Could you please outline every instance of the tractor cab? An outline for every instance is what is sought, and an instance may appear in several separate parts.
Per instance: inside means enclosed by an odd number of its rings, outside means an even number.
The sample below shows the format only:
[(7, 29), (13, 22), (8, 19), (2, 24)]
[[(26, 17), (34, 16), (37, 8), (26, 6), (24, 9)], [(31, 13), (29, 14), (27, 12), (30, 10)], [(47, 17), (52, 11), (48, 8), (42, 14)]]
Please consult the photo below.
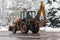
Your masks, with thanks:
[(35, 18), (36, 14), (36, 11), (22, 11), (20, 15), (21, 20), (22, 19), (26, 19)]

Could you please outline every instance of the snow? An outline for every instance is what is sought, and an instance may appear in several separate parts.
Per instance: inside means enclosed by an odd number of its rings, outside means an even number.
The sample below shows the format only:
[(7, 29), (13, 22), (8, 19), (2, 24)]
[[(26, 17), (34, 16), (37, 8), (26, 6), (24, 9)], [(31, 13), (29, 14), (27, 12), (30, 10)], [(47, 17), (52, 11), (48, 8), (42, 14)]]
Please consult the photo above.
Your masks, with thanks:
[(58, 12), (54, 15), (59, 16), (60, 16), (60, 11), (58, 9)]
[[(56, 28), (46, 27), (40, 27), (40, 30), (47, 32), (60, 32), (60, 28)], [(0, 31), (8, 31), (8, 26), (4, 27), (0, 27)]]
[(1, 26), (0, 31), (8, 31), (8, 28), (4, 27), (2, 27)]
[(60, 28), (56, 28), (46, 27), (41, 27), (40, 30), (42, 30), (46, 32), (60, 32)]
[(51, 6), (51, 7), (58, 8), (58, 3), (54, 2), (53, 3)]

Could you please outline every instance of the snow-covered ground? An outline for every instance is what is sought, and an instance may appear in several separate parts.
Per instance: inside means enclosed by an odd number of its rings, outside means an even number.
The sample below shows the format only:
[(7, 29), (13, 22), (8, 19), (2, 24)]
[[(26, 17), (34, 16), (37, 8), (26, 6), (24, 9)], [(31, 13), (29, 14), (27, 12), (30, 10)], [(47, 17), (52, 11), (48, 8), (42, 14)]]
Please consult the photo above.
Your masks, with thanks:
[(42, 30), (46, 32), (60, 32), (60, 28), (56, 28), (46, 27), (41, 27), (40, 30)]
[[(47, 32), (60, 32), (60, 28), (56, 28), (46, 27), (40, 27), (40, 30)], [(8, 27), (2, 27), (1, 26), (0, 31), (8, 31)]]
[(8, 28), (2, 27), (1, 26), (0, 31), (8, 31)]

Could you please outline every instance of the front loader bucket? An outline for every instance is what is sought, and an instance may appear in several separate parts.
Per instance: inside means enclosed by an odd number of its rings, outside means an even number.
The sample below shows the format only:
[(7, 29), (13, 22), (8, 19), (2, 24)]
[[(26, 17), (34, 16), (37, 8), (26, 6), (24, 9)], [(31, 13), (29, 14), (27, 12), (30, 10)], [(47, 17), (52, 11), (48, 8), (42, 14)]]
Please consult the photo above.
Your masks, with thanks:
[(12, 31), (13, 27), (14, 26), (9, 26), (9, 29), (7, 30)]

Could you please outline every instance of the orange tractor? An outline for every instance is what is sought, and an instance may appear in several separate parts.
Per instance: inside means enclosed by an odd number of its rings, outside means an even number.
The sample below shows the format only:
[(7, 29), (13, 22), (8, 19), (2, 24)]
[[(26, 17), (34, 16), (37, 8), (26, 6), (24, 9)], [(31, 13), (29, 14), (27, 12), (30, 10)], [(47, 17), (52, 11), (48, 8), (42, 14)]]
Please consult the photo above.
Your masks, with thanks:
[[(14, 22), (13, 25), (14, 26), (9, 26), (9, 31), (11, 31), (15, 34), (17, 31), (22, 31), (20, 32), (24, 34), (27, 33), (30, 29), (32, 32), (33, 33), (38, 33), (39, 29), (39, 27), (47, 25), (46, 24), (46, 16), (44, 7), (44, 3), (42, 1), (40, 7), (40, 8), (37, 13), (37, 15), (35, 11), (28, 11), (25, 9), (24, 8), (25, 11), (22, 11), (19, 19)], [(40, 20), (41, 11), (44, 19), (41, 21)], [(22, 17), (22, 15), (23, 15), (23, 16)]]

